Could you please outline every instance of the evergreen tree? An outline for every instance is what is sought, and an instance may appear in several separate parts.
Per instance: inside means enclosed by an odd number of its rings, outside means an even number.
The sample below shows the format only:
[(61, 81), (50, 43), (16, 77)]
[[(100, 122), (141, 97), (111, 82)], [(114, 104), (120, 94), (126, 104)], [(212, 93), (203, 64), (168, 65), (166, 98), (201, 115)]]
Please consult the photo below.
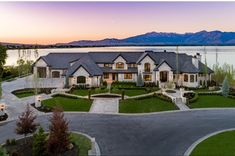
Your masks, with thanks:
[(0, 156), (9, 156), (7, 153), (6, 149), (0, 145)]
[(222, 87), (222, 94), (225, 98), (226, 97), (229, 95), (229, 83), (227, 77), (228, 76), (226, 76), (223, 82)]
[(45, 134), (43, 129), (41, 126), (38, 131), (38, 133), (34, 134), (33, 138), (33, 142), (32, 155), (35, 156), (44, 156), (48, 155), (46, 153), (46, 134)]
[(137, 80), (137, 84), (135, 84), (139, 87), (142, 87), (144, 84), (142, 77), (141, 71), (138, 75)]

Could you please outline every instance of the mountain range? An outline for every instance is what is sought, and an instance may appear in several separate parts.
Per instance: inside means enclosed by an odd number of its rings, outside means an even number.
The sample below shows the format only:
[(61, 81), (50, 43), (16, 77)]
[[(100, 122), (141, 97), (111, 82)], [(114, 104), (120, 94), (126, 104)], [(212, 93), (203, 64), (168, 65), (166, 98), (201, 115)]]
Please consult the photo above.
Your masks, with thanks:
[(17, 48), (31, 48), (36, 46), (39, 48), (49, 48), (72, 47), (80, 47), (103, 46), (153, 46), (157, 45), (166, 46), (176, 45), (185, 46), (192, 46), (203, 45), (207, 46), (212, 45), (210, 46), (216, 45), (220, 46), (227, 45), (235, 45), (235, 32), (224, 32), (216, 30), (217, 31), (207, 31), (203, 30), (198, 32), (192, 33), (187, 33), (181, 34), (177, 33), (155, 32), (151, 32), (139, 35), (126, 38), (123, 39), (109, 38), (101, 40), (84, 40), (74, 41), (67, 43), (60, 43), (48, 45), (21, 44), (17, 43), (0, 43), (1, 44), (5, 45), (12, 49)]
[(144, 34), (126, 38), (124, 39), (115, 39), (115, 38), (99, 40), (94, 41), (90, 40), (86, 40), (74, 41), (67, 43), (61, 44), (57, 44), (57, 45), (61, 45), (82, 46), (115, 46), (142, 45), (235, 45), (235, 32), (231, 32), (211, 31), (204, 31), (206, 30), (194, 33), (187, 33), (181, 34), (175, 33), (153, 32), (146, 33)]

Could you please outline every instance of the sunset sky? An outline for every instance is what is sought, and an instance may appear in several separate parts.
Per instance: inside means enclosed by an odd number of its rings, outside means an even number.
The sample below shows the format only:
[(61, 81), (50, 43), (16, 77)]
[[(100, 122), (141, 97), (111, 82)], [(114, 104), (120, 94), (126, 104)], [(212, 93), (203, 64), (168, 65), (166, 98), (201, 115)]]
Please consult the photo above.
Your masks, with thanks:
[(74, 41), (75, 40), (97, 40), (107, 38), (125, 38), (131, 36), (153, 31), (160, 32), (175, 32), (179, 33), (190, 32), (194, 32), (204, 30), (208, 30), (235, 31), (235, 2), (0, 2), (0, 42), (5, 42), (41, 44), (49, 44)]

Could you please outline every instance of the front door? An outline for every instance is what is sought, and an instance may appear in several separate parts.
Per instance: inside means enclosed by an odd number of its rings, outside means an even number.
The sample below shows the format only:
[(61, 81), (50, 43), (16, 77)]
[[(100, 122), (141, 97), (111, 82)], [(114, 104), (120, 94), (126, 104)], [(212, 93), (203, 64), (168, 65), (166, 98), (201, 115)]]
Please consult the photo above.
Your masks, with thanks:
[(160, 81), (163, 82), (167, 82), (168, 80), (168, 72), (167, 71), (164, 71), (160, 72)]
[(112, 80), (115, 81), (116, 81), (116, 80), (117, 75), (116, 74), (112, 74)]

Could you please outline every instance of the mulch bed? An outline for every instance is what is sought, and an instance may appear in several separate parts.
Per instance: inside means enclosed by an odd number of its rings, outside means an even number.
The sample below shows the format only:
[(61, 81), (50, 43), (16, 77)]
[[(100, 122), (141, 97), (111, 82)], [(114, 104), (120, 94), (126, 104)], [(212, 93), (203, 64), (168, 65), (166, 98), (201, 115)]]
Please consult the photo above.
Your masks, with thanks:
[(8, 117), (8, 115), (6, 113), (2, 116), (0, 116), (0, 121), (5, 121)]
[[(11, 156), (32, 156), (32, 144), (33, 142), (32, 137), (27, 137), (26, 139), (22, 139), (16, 140), (16, 144), (14, 145), (4, 145), (4, 146)], [(77, 156), (79, 151), (79, 150), (77, 146), (74, 146), (71, 150), (67, 151), (63, 154), (61, 155), (64, 156)]]

